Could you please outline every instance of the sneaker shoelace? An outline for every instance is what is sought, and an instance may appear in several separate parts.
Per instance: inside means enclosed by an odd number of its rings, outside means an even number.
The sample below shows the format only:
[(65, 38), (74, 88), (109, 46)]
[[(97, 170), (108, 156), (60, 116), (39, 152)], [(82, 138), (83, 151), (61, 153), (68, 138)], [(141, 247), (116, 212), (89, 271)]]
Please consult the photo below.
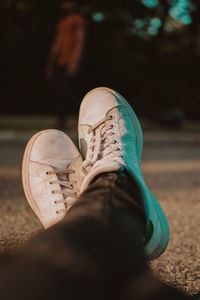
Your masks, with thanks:
[(123, 159), (123, 153), (120, 147), (119, 142), (120, 144), (119, 135), (119, 131), (115, 129), (117, 125), (115, 121), (115, 115), (110, 115), (103, 118), (103, 119), (96, 123), (88, 129), (88, 134), (92, 134), (90, 140), (90, 144), (87, 155), (87, 159), (83, 163), (81, 167), (81, 171), (82, 175), (86, 175), (93, 166), (95, 162), (106, 157), (109, 157), (116, 161), (123, 164), (124, 163)]
[(75, 173), (75, 171), (71, 169), (65, 169), (61, 170), (55, 170), (49, 171), (48, 170), (47, 175), (51, 175), (53, 174), (57, 175), (57, 178), (59, 179), (51, 181), (50, 184), (59, 184), (61, 188), (61, 190), (52, 190), (52, 193), (55, 194), (61, 194), (63, 197), (63, 199), (57, 200), (54, 201), (55, 204), (62, 203), (64, 203), (65, 207), (65, 209), (60, 209), (56, 211), (57, 214), (61, 213), (69, 209), (76, 201), (78, 197), (77, 196), (77, 192), (74, 187), (74, 183), (78, 183), (74, 180), (69, 182), (69, 174), (74, 173)]

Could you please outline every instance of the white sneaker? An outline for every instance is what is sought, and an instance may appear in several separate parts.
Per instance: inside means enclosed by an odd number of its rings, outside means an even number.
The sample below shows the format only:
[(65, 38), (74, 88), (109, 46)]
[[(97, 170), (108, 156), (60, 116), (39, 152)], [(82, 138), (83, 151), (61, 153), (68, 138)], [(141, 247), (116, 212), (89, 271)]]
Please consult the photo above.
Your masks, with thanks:
[(22, 178), (25, 195), (31, 207), (43, 225), (46, 229), (59, 222), (74, 203), (79, 195), (81, 181), (80, 172), (80, 167), (82, 163), (82, 159), (79, 152), (69, 137), (64, 133), (60, 131), (51, 129), (42, 131), (34, 135), (29, 141), (26, 147), (23, 159), (22, 170)]
[(108, 88), (100, 87), (91, 91), (86, 95), (81, 104), (79, 116), (79, 143), (82, 155), (85, 160), (82, 166), (82, 171), (85, 175), (81, 188), (82, 193), (94, 177), (101, 173), (126, 170), (137, 183), (142, 195), (147, 222), (145, 238), (145, 249), (148, 260), (158, 257), (167, 247), (169, 239), (169, 229), (167, 220), (164, 213), (156, 199), (146, 185), (141, 170), (141, 161), (143, 142), (142, 130), (138, 119), (131, 107), (124, 98), (115, 91)]

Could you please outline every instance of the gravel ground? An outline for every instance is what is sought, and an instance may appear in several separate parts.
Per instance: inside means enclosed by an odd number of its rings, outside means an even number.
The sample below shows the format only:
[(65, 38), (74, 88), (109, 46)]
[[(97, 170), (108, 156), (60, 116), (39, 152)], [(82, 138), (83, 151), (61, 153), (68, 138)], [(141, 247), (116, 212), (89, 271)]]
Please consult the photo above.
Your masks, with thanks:
[[(167, 215), (171, 230), (171, 239), (167, 250), (162, 256), (151, 263), (151, 266), (155, 275), (164, 281), (179, 288), (192, 295), (197, 295), (200, 291), (200, 220), (199, 216), (200, 208), (200, 144), (195, 138), (185, 138), (177, 143), (175, 137), (172, 142), (162, 136), (162, 140), (152, 135), (147, 135), (144, 147), (143, 163), (142, 166), (146, 180), (155, 195), (159, 200)], [(28, 205), (25, 199), (22, 188), (21, 179), (21, 162), (26, 141), (22, 138), (16, 140), (12, 134), (10, 139), (5, 139), (0, 137), (0, 252), (5, 252), (21, 246), (33, 235), (42, 229), (41, 225)]]
[(167, 250), (162, 256), (151, 263), (152, 268), (157, 276), (166, 282), (182, 289), (186, 292), (192, 294), (196, 294), (200, 293), (200, 252), (199, 248), (200, 242), (200, 221), (199, 217), (200, 209), (200, 146), (188, 145), (167, 145), (155, 148), (150, 147), (146, 147), (144, 152), (143, 171), (148, 184), (161, 204), (167, 216), (170, 225), (171, 235), (170, 242)]

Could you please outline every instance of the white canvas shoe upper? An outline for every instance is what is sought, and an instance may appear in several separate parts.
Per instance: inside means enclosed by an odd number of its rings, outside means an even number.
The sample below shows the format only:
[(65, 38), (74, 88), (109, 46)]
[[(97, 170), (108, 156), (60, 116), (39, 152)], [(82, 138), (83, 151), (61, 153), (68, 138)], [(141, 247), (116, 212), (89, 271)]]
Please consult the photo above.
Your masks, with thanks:
[(61, 131), (55, 130), (45, 130), (36, 134), (32, 137), (27, 145), (24, 155), (22, 169), (22, 176), (24, 191), (27, 199), (34, 212), (38, 217), (45, 228), (48, 228), (61, 220), (76, 200), (79, 195), (79, 190), (81, 178), (80, 173), (80, 167), (82, 163), (82, 159), (79, 152), (69, 137)]
[(100, 172), (110, 172), (118, 170), (124, 166), (131, 165), (137, 166), (141, 161), (141, 151), (142, 145), (137, 141), (136, 130), (132, 118), (123, 101), (107, 88), (97, 88), (88, 93), (83, 100), (80, 108), (79, 121), (79, 142), (82, 155), (85, 160), (82, 167), (82, 171), (86, 176), (81, 187), (81, 192), (86, 189), (89, 182)]
[(90, 182), (99, 174), (107, 172), (121, 171), (126, 170), (132, 177), (137, 184), (141, 192), (147, 222), (145, 238), (145, 251), (148, 259), (152, 259), (158, 257), (166, 249), (169, 239), (169, 229), (167, 220), (163, 211), (156, 199), (146, 185), (141, 170), (141, 162), (143, 142), (142, 130), (138, 119), (134, 112), (126, 100), (119, 94), (115, 91), (108, 88), (100, 87), (89, 92), (84, 98), (81, 104), (79, 115), (79, 143), (81, 152), (85, 160), (81, 168), (84, 178), (80, 189), (81, 193), (85, 190)]

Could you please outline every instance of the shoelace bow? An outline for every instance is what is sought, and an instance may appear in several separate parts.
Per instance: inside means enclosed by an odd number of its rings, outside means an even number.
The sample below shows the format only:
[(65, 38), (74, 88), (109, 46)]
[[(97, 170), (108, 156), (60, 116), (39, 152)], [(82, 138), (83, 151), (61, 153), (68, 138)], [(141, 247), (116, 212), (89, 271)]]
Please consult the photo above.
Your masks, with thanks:
[(63, 199), (57, 200), (55, 200), (55, 204), (62, 203), (66, 204), (65, 205), (65, 209), (61, 209), (56, 211), (57, 215), (60, 212), (62, 212), (71, 207), (77, 199), (77, 193), (74, 189), (74, 186), (73, 186), (76, 182), (76, 180), (73, 180), (67, 181), (68, 175), (72, 173), (75, 173), (75, 171), (71, 169), (65, 169), (61, 170), (56, 170), (48, 171), (47, 174), (48, 175), (56, 174), (58, 179), (56, 180), (51, 181), (50, 184), (59, 184), (61, 188), (61, 190), (52, 190), (52, 193), (55, 194), (59, 194), (63, 195)]
[[(110, 115), (105, 117), (101, 120), (89, 128), (88, 133), (88, 134), (93, 133), (93, 135), (90, 139), (90, 147), (89, 147), (87, 156), (88, 158), (83, 163), (81, 167), (81, 171), (82, 175), (86, 175), (88, 171), (89, 171), (96, 161), (101, 159), (105, 157), (106, 156), (110, 156), (116, 160), (120, 162), (122, 161), (122, 152), (120, 148), (117, 144), (120, 142), (117, 138), (117, 131), (114, 131), (114, 126), (115, 125), (111, 124), (107, 127), (106, 122), (114, 119), (115, 117), (114, 115)], [(96, 136), (96, 131), (102, 124), (102, 128), (100, 130), (100, 137)], [(96, 158), (94, 153), (96, 149), (97, 152), (96, 155)]]

